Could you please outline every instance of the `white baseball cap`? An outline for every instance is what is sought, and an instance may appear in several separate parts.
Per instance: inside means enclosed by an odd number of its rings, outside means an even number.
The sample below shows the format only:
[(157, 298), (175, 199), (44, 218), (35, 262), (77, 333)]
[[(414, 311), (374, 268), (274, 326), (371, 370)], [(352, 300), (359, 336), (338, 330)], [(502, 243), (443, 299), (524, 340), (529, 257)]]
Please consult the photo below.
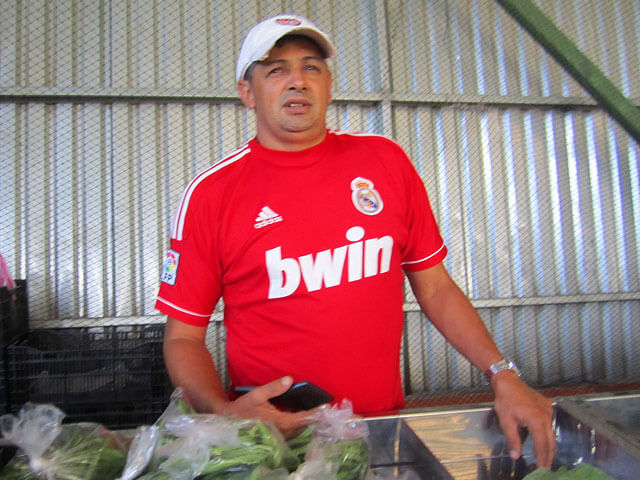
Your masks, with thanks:
[(288, 34), (297, 34), (307, 36), (316, 42), (321, 47), (326, 59), (335, 55), (335, 50), (327, 35), (309, 20), (303, 17), (289, 14), (282, 14), (262, 21), (253, 27), (248, 33), (243, 42), (237, 62), (236, 73), (236, 81), (241, 80), (252, 63), (266, 59), (270, 50), (280, 38)]

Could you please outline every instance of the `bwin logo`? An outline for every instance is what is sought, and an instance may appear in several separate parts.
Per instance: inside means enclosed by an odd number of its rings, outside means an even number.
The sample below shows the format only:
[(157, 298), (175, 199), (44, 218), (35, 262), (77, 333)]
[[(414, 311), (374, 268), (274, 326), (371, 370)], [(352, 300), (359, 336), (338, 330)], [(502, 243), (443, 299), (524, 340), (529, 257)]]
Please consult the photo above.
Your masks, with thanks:
[(294, 258), (282, 258), (281, 246), (265, 251), (266, 266), (269, 278), (269, 286), (268, 299), (287, 297), (295, 292), (303, 279), (309, 292), (321, 289), (323, 284), (328, 288), (339, 285), (342, 279), (345, 263), (347, 264), (347, 278), (349, 282), (356, 281), (382, 273), (388, 272), (390, 267), (393, 243), (393, 238), (387, 235), (382, 237), (363, 240), (365, 233), (365, 229), (357, 225), (348, 229), (346, 233), (346, 239), (353, 243), (335, 248), (321, 251), (316, 254), (309, 254)]

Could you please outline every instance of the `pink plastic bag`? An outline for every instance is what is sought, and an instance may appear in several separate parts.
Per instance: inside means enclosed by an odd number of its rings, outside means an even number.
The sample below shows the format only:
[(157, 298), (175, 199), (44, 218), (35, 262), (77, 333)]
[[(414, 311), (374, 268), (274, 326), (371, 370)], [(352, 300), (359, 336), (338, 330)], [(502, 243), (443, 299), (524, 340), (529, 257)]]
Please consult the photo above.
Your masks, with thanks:
[(9, 273), (8, 269), (4, 260), (0, 253), (0, 287), (6, 287), (10, 290), (12, 290), (16, 287)]

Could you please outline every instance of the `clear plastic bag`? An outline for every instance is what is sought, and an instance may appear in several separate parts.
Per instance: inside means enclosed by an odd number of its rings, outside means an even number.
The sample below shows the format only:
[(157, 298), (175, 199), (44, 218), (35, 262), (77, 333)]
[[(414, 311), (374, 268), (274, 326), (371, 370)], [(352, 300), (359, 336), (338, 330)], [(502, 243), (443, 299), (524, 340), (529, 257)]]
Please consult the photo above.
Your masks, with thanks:
[(156, 426), (140, 426), (137, 429), (129, 449), (126, 461), (125, 467), (119, 480), (133, 480), (143, 473), (147, 467), (155, 450), (158, 441), (160, 437), (160, 428)]
[[(193, 409), (183, 400), (182, 390), (178, 387), (172, 394), (168, 405), (162, 415), (156, 420), (155, 424), (150, 426), (144, 425), (137, 428), (128, 453), (126, 464), (121, 477), (117, 480), (132, 480), (137, 478), (145, 472), (149, 470), (150, 465), (155, 456), (155, 467), (158, 478), (162, 478), (166, 473), (157, 471), (158, 456), (160, 458), (160, 453), (156, 451), (159, 443), (164, 433), (162, 427), (168, 419), (174, 418), (185, 413), (195, 413)], [(144, 477), (151, 478), (151, 474)]]
[[(196, 478), (206, 480), (218, 479), (287, 478), (288, 472), (296, 469), (299, 463), (298, 459), (287, 446), (280, 433), (275, 429), (259, 421), (242, 420), (210, 414), (196, 414), (183, 400), (180, 391), (175, 391), (169, 405), (156, 424), (160, 432), (160, 436), (155, 445), (147, 445), (154, 450), (140, 480), (190, 480)], [(143, 455), (142, 449), (136, 455)]]
[(312, 436), (317, 438), (319, 437), (329, 441), (339, 441), (355, 439), (366, 439), (369, 435), (368, 427), (365, 421), (360, 417), (354, 414), (352, 405), (349, 400), (345, 399), (340, 404), (334, 405), (324, 405), (316, 409), (312, 418)]
[(150, 469), (168, 474), (170, 478), (178, 480), (190, 480), (201, 474), (208, 465), (215, 460), (213, 456), (213, 448), (231, 447), (239, 445), (238, 433), (239, 425), (231, 420), (220, 416), (200, 414), (182, 414), (168, 419), (162, 427), (162, 437), (155, 451), (150, 464)]
[(11, 414), (0, 416), (0, 429), (4, 438), (19, 448), (19, 452), (3, 469), (2, 478), (9, 480), (33, 480), (37, 479), (56, 480), (113, 480), (120, 475), (125, 465), (128, 439), (111, 431), (99, 424), (92, 423), (62, 424), (64, 413), (52, 405), (26, 403), (17, 416)]
[(375, 480), (374, 476), (366, 477), (370, 461), (367, 424), (355, 414), (348, 400), (339, 405), (320, 407), (312, 417), (312, 425), (297, 437), (286, 441), (276, 428), (259, 421), (241, 420), (228, 417), (196, 413), (184, 402), (180, 391), (176, 390), (171, 398), (170, 404), (152, 428), (157, 429), (158, 437), (153, 439), (149, 429), (139, 429), (129, 454), (128, 462), (133, 470), (123, 472), (122, 480), (259, 480)]
[(312, 422), (310, 437), (310, 441), (306, 447), (304, 461), (297, 471), (292, 474), (292, 480), (364, 480), (367, 476), (370, 463), (370, 448), (368, 442), (368, 428), (366, 424), (361, 418), (354, 415), (351, 403), (346, 399), (339, 405), (326, 405), (320, 408), (315, 412)]

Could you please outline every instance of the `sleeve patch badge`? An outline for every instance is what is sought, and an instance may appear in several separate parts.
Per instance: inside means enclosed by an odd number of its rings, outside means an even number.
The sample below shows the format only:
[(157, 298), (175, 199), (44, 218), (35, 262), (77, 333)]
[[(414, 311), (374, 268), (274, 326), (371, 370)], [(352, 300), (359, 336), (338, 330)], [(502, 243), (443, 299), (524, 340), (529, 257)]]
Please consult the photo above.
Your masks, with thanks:
[(161, 281), (170, 285), (175, 285), (178, 270), (180, 254), (170, 249), (167, 252), (162, 268)]

